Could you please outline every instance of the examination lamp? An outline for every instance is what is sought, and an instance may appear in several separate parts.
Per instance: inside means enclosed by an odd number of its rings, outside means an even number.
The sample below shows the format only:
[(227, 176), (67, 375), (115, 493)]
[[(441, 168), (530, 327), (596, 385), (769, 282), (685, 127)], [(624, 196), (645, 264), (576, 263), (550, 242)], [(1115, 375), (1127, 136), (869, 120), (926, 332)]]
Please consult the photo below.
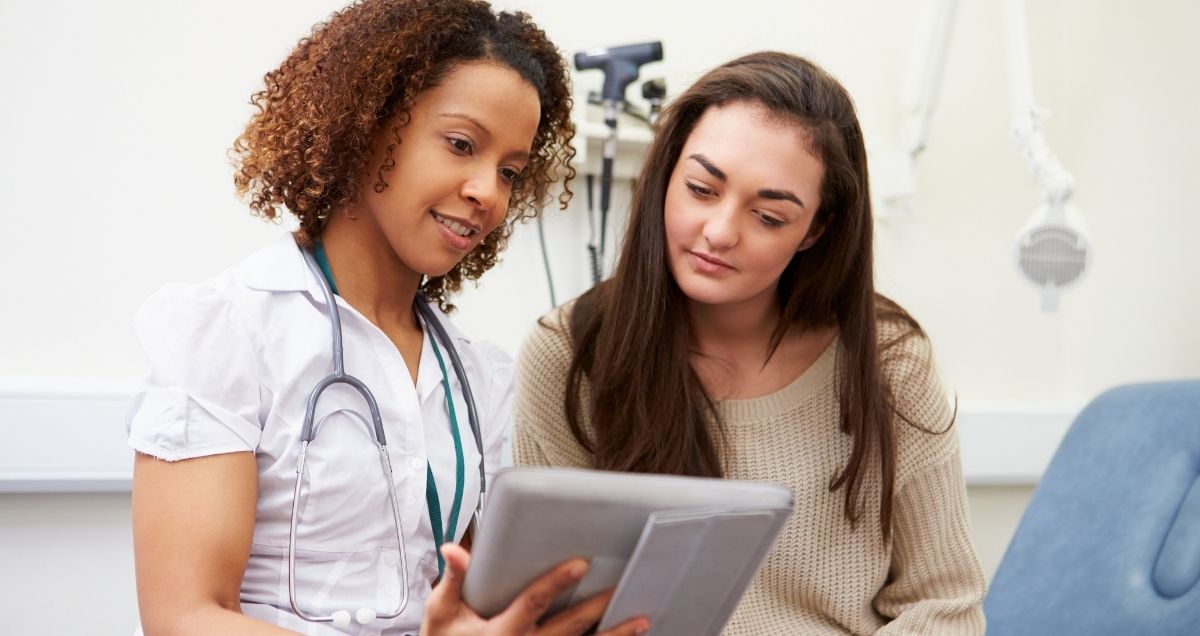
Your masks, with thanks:
[[(1024, 0), (1006, 0), (1006, 32), (1012, 114), (1012, 140), (1041, 192), (1041, 202), (1018, 235), (1014, 253), (1018, 273), (1040, 290), (1042, 308), (1046, 311), (1055, 311), (1061, 289), (1078, 281), (1087, 267), (1090, 259), (1089, 239), (1080, 214), (1069, 202), (1074, 192), (1074, 181), (1048, 146), (1041, 129), (1048, 114), (1036, 106), (1032, 92), (1032, 77), (1026, 33)], [(896, 148), (872, 149), (872, 206), (881, 219), (910, 211), (916, 188), (915, 164), (918, 156), (926, 147), (930, 131), (930, 122), (947, 59), (948, 47), (958, 0), (924, 0), (901, 102), (905, 113), (901, 145)]]
[[(603, 146), (600, 185), (600, 204), (599, 225), (593, 218), (588, 249), (591, 260), (593, 283), (599, 283), (604, 260), (605, 237), (612, 185), (613, 163), (616, 155), (617, 137), (617, 116), (626, 106), (625, 91), (629, 84), (637, 79), (641, 65), (661, 60), (663, 56), (662, 43), (655, 41), (579, 52), (574, 56), (576, 70), (602, 70), (605, 77), (600, 97), (604, 110), (604, 118), (608, 134)], [(652, 94), (657, 94), (657, 87), (651, 87)], [(665, 85), (662, 90), (665, 95)]]
[(596, 49), (576, 53), (574, 58), (576, 70), (586, 70), (601, 69), (605, 75), (601, 96), (605, 101), (624, 102), (626, 87), (638, 78), (639, 69), (642, 65), (663, 59), (663, 52), (661, 42), (648, 42), (615, 47)]
[(1074, 192), (1074, 180), (1050, 149), (1040, 128), (1048, 115), (1035, 105), (1032, 93), (1032, 78), (1025, 27), (1025, 0), (1008, 0), (1006, 9), (1010, 79), (1014, 117), (1012, 128), (1013, 143), (1028, 164), (1031, 176), (1042, 192), (1042, 203), (1019, 233), (1015, 251), (1017, 270), (1041, 292), (1042, 310), (1055, 311), (1061, 288), (1076, 282), (1083, 274), (1090, 258), (1089, 240), (1080, 213), (1068, 203)]

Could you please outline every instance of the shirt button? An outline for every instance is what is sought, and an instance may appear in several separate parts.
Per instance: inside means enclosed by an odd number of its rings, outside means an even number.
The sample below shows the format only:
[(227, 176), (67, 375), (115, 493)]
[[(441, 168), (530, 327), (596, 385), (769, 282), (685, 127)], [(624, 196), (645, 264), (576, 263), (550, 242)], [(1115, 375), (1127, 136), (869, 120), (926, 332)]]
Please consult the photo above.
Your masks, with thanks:
[(396, 552), (389, 550), (384, 552), (383, 559), (385, 564), (390, 567), (395, 566), (398, 562), (398, 556)]
[(414, 471), (422, 471), (426, 467), (424, 461), (420, 458), (416, 457), (412, 457), (409, 462), (411, 467)]

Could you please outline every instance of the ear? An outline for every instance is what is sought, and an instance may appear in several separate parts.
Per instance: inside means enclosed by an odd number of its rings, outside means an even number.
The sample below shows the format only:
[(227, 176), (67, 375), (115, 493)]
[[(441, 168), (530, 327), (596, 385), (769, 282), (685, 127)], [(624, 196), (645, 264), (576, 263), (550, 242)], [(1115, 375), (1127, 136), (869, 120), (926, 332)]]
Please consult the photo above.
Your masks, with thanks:
[(796, 250), (797, 253), (808, 249), (815, 245), (818, 240), (822, 236), (825, 229), (824, 225), (819, 226), (815, 224), (810, 227), (808, 233)]

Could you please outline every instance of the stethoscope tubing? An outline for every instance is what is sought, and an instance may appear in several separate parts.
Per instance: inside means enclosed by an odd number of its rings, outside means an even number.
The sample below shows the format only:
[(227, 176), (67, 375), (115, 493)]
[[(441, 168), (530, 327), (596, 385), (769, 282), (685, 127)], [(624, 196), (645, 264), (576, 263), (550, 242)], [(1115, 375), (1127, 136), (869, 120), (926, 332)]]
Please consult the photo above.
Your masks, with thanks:
[[(332, 288), (311, 250), (302, 247), (301, 251), (308, 269), (317, 279), (329, 311), (334, 372), (319, 381), (309, 396), (300, 439), (301, 447), (297, 463), (297, 476), (293, 496), (289, 533), (288, 560), (289, 604), (298, 617), (311, 622), (336, 622), (333, 615), (321, 616), (309, 614), (300, 609), (297, 599), (295, 581), (296, 564), (295, 559), (300, 496), (308, 447), (318, 433), (314, 423), (317, 400), (326, 389), (336, 384), (347, 384), (357, 391), (367, 403), (371, 418), (371, 424), (383, 471), (387, 482), (399, 554), (398, 564), (402, 578), (402, 596), (397, 608), (387, 613), (372, 616), (379, 619), (392, 619), (403, 613), (409, 603), (409, 587), (406, 548), (390, 459), (386, 447), (386, 439), (378, 404), (369, 388), (359, 379), (346, 373), (344, 367), (344, 354), (340, 314)], [(432, 336), (441, 342), (449, 353), (453, 369), (460, 382), (462, 395), (467, 405), (469, 423), (480, 457), (480, 491), (471, 524), (477, 528), (482, 518), (482, 509), (486, 487), (486, 474), (482, 440), (477, 409), (466, 371), (450, 336), (434, 311), (424, 299), (419, 297), (414, 304), (424, 323), (433, 330)]]

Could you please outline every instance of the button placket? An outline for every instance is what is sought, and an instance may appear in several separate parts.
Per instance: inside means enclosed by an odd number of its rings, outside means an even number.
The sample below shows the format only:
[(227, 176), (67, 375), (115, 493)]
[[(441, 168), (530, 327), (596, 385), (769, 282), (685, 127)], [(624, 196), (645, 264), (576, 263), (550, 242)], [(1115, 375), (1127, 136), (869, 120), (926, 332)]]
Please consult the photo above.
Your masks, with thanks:
[(412, 382), (406, 363), (393, 343), (379, 329), (364, 318), (355, 316), (364, 323), (360, 327), (370, 343), (382, 375), (383, 386), (394, 387), (388, 391), (393, 397), (388, 401), (389, 407), (381, 406), (381, 411), (392, 413), (392, 417), (384, 416), (384, 425), (388, 439), (388, 452), (392, 459), (394, 469), (393, 476), (401, 508), (402, 531), (405, 536), (412, 536), (419, 531), (420, 517), (424, 509), (425, 495), (424, 462), (419, 460), (419, 469), (413, 462), (413, 451), (423, 447), (423, 420), (417, 388)]

